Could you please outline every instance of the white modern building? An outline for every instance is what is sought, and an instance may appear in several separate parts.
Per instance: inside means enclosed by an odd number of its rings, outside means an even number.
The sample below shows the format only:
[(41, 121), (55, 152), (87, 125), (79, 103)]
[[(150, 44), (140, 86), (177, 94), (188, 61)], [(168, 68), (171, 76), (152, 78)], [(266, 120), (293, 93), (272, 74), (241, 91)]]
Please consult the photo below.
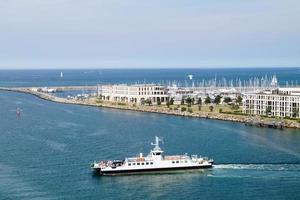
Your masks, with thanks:
[(286, 117), (299, 118), (300, 92), (300, 88), (275, 88), (277, 89), (272, 89), (259, 92), (245, 93), (243, 96), (243, 112), (247, 114), (256, 115), (268, 115), (280, 117)]
[(159, 85), (153, 84), (138, 84), (132, 85), (120, 84), (118, 85), (99, 85), (98, 88), (98, 95), (104, 100), (120, 102), (136, 103), (140, 104), (147, 100), (151, 100), (152, 103), (156, 103), (159, 102), (164, 103), (168, 101), (169, 97), (167, 87)]

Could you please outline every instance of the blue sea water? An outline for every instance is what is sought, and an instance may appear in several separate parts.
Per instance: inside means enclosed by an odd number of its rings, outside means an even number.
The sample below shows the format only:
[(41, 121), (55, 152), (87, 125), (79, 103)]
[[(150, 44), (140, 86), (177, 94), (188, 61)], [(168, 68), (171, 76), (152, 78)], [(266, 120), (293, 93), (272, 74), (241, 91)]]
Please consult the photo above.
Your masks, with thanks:
[[(74, 70), (0, 70), (0, 86), (8, 86), (12, 87), (17, 86), (25, 87), (26, 86), (52, 86), (63, 85), (61, 86), (70, 85), (91, 85), (113, 83), (167, 83), (173, 81), (183, 84), (188, 83), (192, 83), (187, 79), (189, 74), (195, 75), (193, 79), (196, 82), (203, 79), (207, 80), (215, 78), (220, 79), (225, 78), (228, 80), (234, 80), (238, 79), (245, 80), (256, 77), (262, 78), (266, 75), (270, 77), (276, 75), (281, 85), (285, 85), (287, 80), (291, 84), (300, 83), (300, 68), (245, 68), (247, 69), (239, 68), (234, 68), (230, 69), (106, 69)], [(61, 72), (63, 72), (63, 78), (59, 77)]]
[[(246, 127), (242, 124), (215, 120), (197, 119), (156, 114), (134, 112), (111, 109), (59, 104), (42, 100), (30, 95), (10, 92), (0, 92), (0, 199), (157, 199), (300, 199), (300, 134), (299, 130), (289, 129), (281, 130), (251, 127)], [(93, 160), (108, 159), (114, 158), (119, 159), (129, 156), (134, 156), (139, 152), (147, 153), (150, 149), (150, 143), (156, 135), (163, 137), (165, 141), (163, 147), (167, 154), (194, 153), (213, 158), (217, 162), (213, 169), (168, 174), (132, 176), (100, 177), (92, 174), (88, 166)], [(54, 80), (55, 71), (50, 71), (48, 77), (43, 70), (35, 73), (45, 78), (31, 79), (32, 73), (6, 72), (6, 76), (1, 73), (0, 83), (7, 86), (40, 85), (60, 85), (62, 80)], [(74, 76), (63, 82), (67, 85), (93, 84), (93, 81), (80, 77), (80, 72), (76, 71)], [(138, 77), (139, 72), (131, 76), (122, 78), (121, 73), (116, 71), (109, 74), (119, 74), (118, 82), (133, 82), (144, 77), (142, 72)], [(160, 73), (148, 72), (149, 80), (159, 80), (165, 77)], [(20, 118), (16, 117), (16, 107), (22, 108), (22, 114)], [(169, 72), (167, 78), (172, 73), (179, 77), (178, 72)], [(291, 77), (297, 79), (295, 70)], [(277, 72), (277, 76), (289, 78)], [(112, 76), (106, 82), (114, 81), (112, 77), (117, 76)], [(65, 72), (65, 77), (72, 72)]]

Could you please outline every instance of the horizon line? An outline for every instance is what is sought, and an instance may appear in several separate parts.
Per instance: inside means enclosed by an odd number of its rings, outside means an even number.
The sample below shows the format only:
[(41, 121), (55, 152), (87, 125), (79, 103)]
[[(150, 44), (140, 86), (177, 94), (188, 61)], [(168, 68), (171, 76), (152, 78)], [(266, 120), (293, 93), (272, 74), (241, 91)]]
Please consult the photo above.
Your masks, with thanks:
[(251, 67), (247, 66), (242, 66), (214, 67), (170, 67), (166, 66), (164, 67), (145, 67), (141, 68), (135, 67), (86, 67), (88, 68), (80, 67), (63, 67), (61, 68), (57, 67), (53, 68), (49, 67), (43, 68), (17, 68), (19, 67), (13, 68), (0, 68), (0, 71), (7, 70), (108, 70), (106, 69), (115, 70), (147, 70), (169, 69), (217, 69), (258, 69), (283, 68), (300, 68), (300, 66), (255, 66)]

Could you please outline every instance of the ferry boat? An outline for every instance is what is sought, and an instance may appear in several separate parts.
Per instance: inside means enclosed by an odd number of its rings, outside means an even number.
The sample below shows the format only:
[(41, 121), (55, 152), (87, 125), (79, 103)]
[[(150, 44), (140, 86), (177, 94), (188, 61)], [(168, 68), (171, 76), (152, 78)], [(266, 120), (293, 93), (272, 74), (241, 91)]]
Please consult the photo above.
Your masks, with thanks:
[(141, 152), (137, 157), (126, 158), (123, 160), (105, 160), (97, 162), (95, 161), (91, 164), (91, 168), (97, 173), (100, 173), (100, 175), (107, 175), (128, 174), (147, 173), (165, 171), (182, 170), (186, 170), (206, 168), (211, 168), (213, 165), (213, 161), (214, 160), (195, 155), (190, 156), (186, 154), (182, 155), (170, 155), (172, 156), (163, 155), (164, 151), (160, 148), (159, 144), (162, 140), (156, 136), (155, 139), (155, 143), (151, 143), (154, 147), (145, 158)]

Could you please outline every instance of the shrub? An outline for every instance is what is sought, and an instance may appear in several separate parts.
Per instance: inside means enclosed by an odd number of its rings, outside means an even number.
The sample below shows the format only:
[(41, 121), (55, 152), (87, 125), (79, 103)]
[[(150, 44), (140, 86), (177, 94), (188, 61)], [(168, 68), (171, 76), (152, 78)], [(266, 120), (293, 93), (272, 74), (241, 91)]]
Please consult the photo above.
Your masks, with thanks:
[(96, 103), (103, 103), (103, 101), (99, 99), (98, 100), (97, 98)]
[(239, 109), (239, 105), (237, 104), (232, 104), (231, 109), (234, 110), (238, 110)]
[(222, 114), (228, 114), (235, 115), (239, 115), (248, 116), (248, 114), (240, 112), (222, 112)]
[(229, 97), (225, 97), (224, 100), (225, 104), (226, 103), (232, 102), (232, 99)]
[(213, 106), (209, 106), (210, 113), (211, 112), (213, 112), (214, 107)]
[(186, 107), (181, 107), (181, 111), (184, 112), (187, 110)]
[(188, 108), (188, 112), (190, 113), (194, 113), (193, 112), (192, 108)]
[(239, 110), (234, 110), (234, 113), (241, 113), (243, 111)]

